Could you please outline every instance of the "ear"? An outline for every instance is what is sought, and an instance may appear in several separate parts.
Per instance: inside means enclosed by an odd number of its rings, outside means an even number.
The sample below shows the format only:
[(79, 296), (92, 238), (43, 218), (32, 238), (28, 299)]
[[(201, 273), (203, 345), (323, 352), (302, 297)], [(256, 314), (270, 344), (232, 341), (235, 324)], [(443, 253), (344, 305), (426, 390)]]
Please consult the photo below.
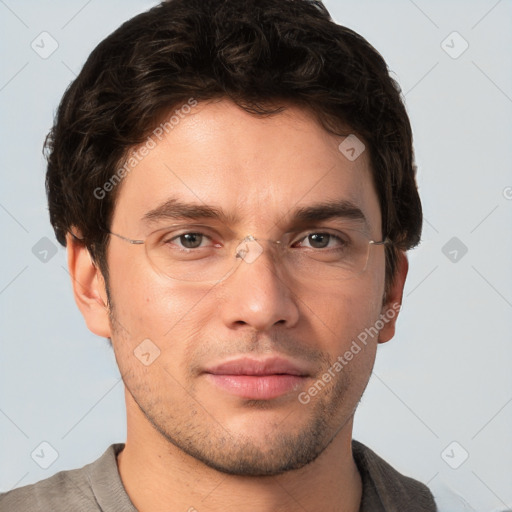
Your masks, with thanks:
[(102, 273), (93, 261), (89, 252), (84, 243), (69, 233), (66, 237), (67, 255), (69, 272), (71, 276), (74, 295), (76, 303), (81, 312), (90, 331), (99, 336), (107, 338), (111, 338), (111, 332), (109, 318), (108, 302), (105, 283)]
[(398, 255), (396, 273), (393, 281), (387, 292), (381, 312), (381, 316), (384, 326), (380, 331), (378, 341), (380, 343), (384, 343), (392, 339), (395, 333), (396, 322), (401, 307), (404, 287), (408, 271), (408, 260), (405, 252), (400, 251)]

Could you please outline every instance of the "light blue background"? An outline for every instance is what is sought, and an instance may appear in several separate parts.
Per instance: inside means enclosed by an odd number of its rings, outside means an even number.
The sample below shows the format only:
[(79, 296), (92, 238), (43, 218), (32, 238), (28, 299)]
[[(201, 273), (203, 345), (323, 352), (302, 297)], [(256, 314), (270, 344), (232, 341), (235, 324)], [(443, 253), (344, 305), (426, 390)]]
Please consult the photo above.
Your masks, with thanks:
[[(356, 417), (354, 437), (370, 446), (399, 470), (430, 485), (443, 511), (494, 511), (512, 509), (512, 381), (511, 364), (512, 292), (511, 237), (512, 217), (512, 70), (510, 52), (512, 45), (512, 1), (330, 0), (325, 2), (336, 21), (360, 32), (382, 53), (403, 89), (414, 131), (419, 185), (426, 216), (422, 246), (410, 253), (410, 270), (396, 339), (380, 347), (375, 370)], [(49, 222), (44, 190), (45, 163), (40, 149), (62, 94), (96, 44), (127, 19), (156, 3), (138, 0), (80, 1), (0, 0), (0, 31), (4, 58), (0, 73), (1, 151), (0, 217), (2, 240), (0, 288), (1, 327), (0, 382), (0, 490), (4, 491), (43, 479), (61, 470), (79, 467), (97, 458), (111, 442), (124, 441), (126, 433), (123, 388), (113, 354), (106, 341), (90, 334), (73, 301), (63, 248), (44, 264), (31, 250), (45, 236), (57, 245)], [(44, 30), (58, 42), (58, 49), (46, 60), (34, 52), (30, 43)], [(30, 456), (43, 440), (53, 445), (59, 456), (45, 471)], [(453, 60), (440, 45), (455, 30), (470, 44), (468, 50)], [(441, 250), (455, 236), (469, 249), (455, 264)], [(461, 446), (450, 453), (453, 465), (466, 450), (470, 457), (455, 470), (440, 455), (453, 440)], [(447, 43), (458, 51), (462, 42), (450, 37)]]

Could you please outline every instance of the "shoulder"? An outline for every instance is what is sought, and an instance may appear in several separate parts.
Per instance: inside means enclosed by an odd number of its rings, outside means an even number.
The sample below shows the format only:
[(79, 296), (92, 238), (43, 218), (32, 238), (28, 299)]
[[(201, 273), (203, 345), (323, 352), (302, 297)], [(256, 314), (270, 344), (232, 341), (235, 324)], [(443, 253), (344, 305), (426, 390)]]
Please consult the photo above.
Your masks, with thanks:
[(72, 510), (78, 512), (94, 512), (102, 510), (95, 487), (95, 483), (99, 478), (103, 479), (103, 486), (108, 487), (111, 481), (116, 479), (116, 474), (120, 482), (117, 470), (116, 455), (124, 445), (119, 444), (110, 446), (99, 459), (81, 468), (60, 472), (48, 478), (33, 484), (28, 485), (0, 494), (0, 512), (38, 512), (42, 511), (63, 512)]
[(401, 474), (369, 448), (357, 441), (352, 441), (352, 447), (354, 459), (361, 475), (363, 483), (363, 504), (368, 505), (363, 510), (377, 510), (376, 504), (380, 507), (378, 510), (386, 511), (431, 512), (436, 512), (437, 508), (432, 494), (426, 485), (414, 479)]
[(87, 479), (87, 465), (84, 468), (60, 472), (47, 479), (0, 494), (0, 512), (8, 512), (33, 512), (47, 510), (51, 510), (56, 512), (73, 510), (82, 511), (95, 511), (100, 509), (95, 505), (94, 496), (90, 487), (86, 485)]

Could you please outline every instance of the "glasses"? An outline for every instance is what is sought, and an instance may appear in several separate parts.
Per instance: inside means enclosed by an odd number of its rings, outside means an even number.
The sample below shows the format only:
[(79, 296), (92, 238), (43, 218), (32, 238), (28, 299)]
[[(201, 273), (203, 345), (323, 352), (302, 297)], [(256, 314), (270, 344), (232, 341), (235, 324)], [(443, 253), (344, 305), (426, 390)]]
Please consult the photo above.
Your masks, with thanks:
[(273, 261), (283, 266), (292, 276), (300, 276), (320, 280), (346, 280), (361, 274), (366, 270), (370, 257), (371, 247), (390, 243), (389, 239), (374, 241), (363, 231), (349, 228), (341, 229), (322, 229), (305, 232), (293, 238), (287, 234), (283, 240), (271, 240), (254, 237), (250, 235), (242, 239), (235, 238), (229, 229), (229, 236), (219, 236), (219, 232), (208, 226), (192, 226), (174, 225), (154, 231), (144, 240), (134, 240), (112, 232), (108, 233), (124, 241), (134, 245), (144, 245), (149, 262), (158, 273), (176, 280), (194, 282), (215, 282), (224, 280), (236, 270), (241, 263), (253, 264), (265, 250), (264, 245), (268, 247)]
[(362, 274), (367, 268), (372, 247), (391, 243), (389, 239), (374, 241), (363, 231), (349, 228), (337, 229), (319, 229), (306, 231), (298, 235), (285, 235), (282, 240), (272, 240), (257, 238), (250, 235), (242, 239), (236, 238), (230, 229), (225, 235), (220, 235), (218, 230), (208, 226), (196, 225), (190, 226), (174, 225), (154, 231), (144, 240), (134, 240), (112, 232), (110, 234), (133, 245), (144, 245), (148, 260), (156, 272), (175, 280), (191, 282), (216, 282), (224, 280), (236, 270), (242, 263), (253, 264), (267, 248), (269, 255), (275, 263), (281, 265), (293, 276), (310, 278), (314, 280), (345, 280)]

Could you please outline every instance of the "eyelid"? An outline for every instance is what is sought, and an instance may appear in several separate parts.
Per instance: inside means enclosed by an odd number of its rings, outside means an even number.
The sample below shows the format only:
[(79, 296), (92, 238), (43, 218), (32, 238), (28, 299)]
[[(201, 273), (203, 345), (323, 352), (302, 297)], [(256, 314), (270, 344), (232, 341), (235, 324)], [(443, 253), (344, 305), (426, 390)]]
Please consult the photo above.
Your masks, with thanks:
[[(211, 237), (212, 236), (198, 230), (185, 229), (184, 231), (180, 230), (176, 233), (169, 233), (169, 235), (161, 238), (167, 243), (172, 241), (174, 244), (178, 240), (183, 236), (187, 234), (197, 234), (205, 238), (209, 242), (208, 246), (212, 247), (217, 245), (220, 243)], [(205, 248), (202, 245), (201, 248)]]
[(287, 232), (297, 232), (327, 229), (331, 229), (339, 231), (350, 230), (366, 232), (368, 229), (366, 224), (364, 221), (357, 219), (342, 219), (334, 218), (330, 219), (310, 220), (306, 222), (303, 222), (290, 226)]
[[(224, 225), (217, 226), (200, 223), (181, 223), (167, 226), (152, 232), (149, 236), (157, 238), (158, 233), (162, 233), (161, 239), (166, 235), (172, 235), (173, 238), (189, 233), (199, 233), (215, 242), (220, 240), (224, 243), (235, 242), (245, 237), (242, 234), (234, 232), (232, 229)], [(360, 226), (334, 227), (312, 225), (310, 226), (300, 226), (300, 228), (287, 231), (279, 238), (280, 242), (286, 245), (296, 243), (302, 240), (310, 234), (319, 233), (326, 233), (343, 239), (343, 234), (350, 235), (351, 231), (359, 233), (368, 236), (367, 231)], [(256, 237), (256, 239), (261, 238), (265, 237)]]
[(346, 231), (360, 231), (351, 228), (347, 228), (343, 230), (333, 228), (323, 227), (317, 227), (313, 228), (303, 229), (294, 233), (289, 233), (285, 234), (289, 237), (291, 243), (295, 243), (299, 241), (312, 234), (318, 234), (323, 233), (331, 235), (342, 239), (343, 235), (346, 234)]
[[(208, 226), (203, 224), (183, 224), (169, 225), (152, 232), (148, 237), (158, 237), (158, 234), (161, 234), (161, 238), (169, 236), (173, 238), (189, 233), (199, 233), (211, 239), (214, 238), (219, 238), (224, 239), (225, 235), (222, 234), (220, 229), (216, 229), (212, 226)], [(221, 228), (225, 231), (230, 228), (223, 227)]]

